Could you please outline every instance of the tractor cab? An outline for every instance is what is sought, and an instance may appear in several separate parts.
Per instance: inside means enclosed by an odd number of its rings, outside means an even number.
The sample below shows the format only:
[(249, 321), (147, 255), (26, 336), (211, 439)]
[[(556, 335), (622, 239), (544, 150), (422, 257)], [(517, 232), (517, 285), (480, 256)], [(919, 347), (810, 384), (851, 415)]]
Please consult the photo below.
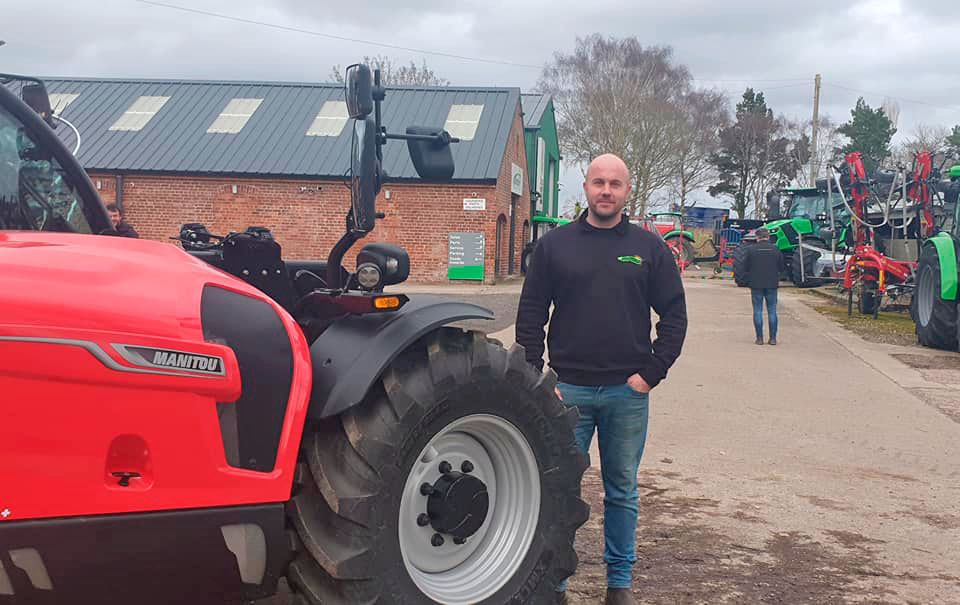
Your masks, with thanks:
[(43, 231), (89, 234), (112, 232), (112, 226), (91, 182), (76, 160), (62, 145), (51, 127), (61, 120), (51, 111), (48, 95), (42, 82), (36, 79), (0, 73), (0, 230)]

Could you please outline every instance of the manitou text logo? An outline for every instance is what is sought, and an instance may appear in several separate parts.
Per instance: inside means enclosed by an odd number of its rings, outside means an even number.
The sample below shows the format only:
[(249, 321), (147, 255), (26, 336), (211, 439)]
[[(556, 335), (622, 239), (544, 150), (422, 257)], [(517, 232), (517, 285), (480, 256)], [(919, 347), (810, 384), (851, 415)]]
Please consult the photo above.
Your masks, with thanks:
[(205, 355), (192, 352), (127, 345), (114, 345), (117, 351), (128, 361), (140, 367), (187, 372), (208, 375), (225, 375), (224, 360), (217, 356)]
[(153, 365), (156, 365), (175, 368), (183, 370), (200, 370), (218, 372), (221, 366), (221, 360), (218, 358), (163, 351), (154, 351)]

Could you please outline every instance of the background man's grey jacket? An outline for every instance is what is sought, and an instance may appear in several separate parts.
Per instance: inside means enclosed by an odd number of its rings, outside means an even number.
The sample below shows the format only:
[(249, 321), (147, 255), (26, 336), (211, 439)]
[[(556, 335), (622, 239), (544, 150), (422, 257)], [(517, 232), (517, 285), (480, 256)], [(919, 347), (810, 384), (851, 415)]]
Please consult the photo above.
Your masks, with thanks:
[(773, 243), (767, 242), (760, 242), (750, 248), (745, 257), (744, 267), (747, 274), (747, 283), (751, 289), (759, 289), (778, 288), (780, 277), (785, 267), (785, 261), (783, 255)]

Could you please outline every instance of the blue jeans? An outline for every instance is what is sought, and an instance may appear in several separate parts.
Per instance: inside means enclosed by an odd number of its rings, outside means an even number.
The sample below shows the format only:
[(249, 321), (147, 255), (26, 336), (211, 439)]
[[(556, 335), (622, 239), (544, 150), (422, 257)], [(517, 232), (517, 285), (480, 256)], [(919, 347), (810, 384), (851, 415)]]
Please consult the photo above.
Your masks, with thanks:
[[(648, 422), (649, 395), (638, 393), (625, 384), (608, 386), (581, 386), (559, 383), (558, 388), (566, 405), (578, 407), (579, 417), (575, 430), (577, 443), (582, 451), (588, 453), (595, 429), (598, 437), (604, 492), (604, 531), (605, 541), (604, 560), (607, 566), (607, 585), (613, 588), (631, 588), (632, 568), (636, 560), (635, 545), (638, 514), (637, 472), (645, 444)], [(565, 583), (559, 589), (565, 589)]]
[(768, 313), (770, 338), (775, 339), (777, 335), (778, 324), (777, 307), (777, 288), (767, 288), (763, 289), (752, 289), (751, 294), (753, 310), (753, 320), (757, 339), (763, 340), (763, 304), (765, 299)]

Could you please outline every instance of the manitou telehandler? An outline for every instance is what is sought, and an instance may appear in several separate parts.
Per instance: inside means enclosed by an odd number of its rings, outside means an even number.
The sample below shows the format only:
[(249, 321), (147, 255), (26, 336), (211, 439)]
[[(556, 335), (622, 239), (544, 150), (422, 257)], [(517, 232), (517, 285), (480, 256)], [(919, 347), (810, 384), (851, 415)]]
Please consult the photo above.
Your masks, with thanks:
[(363, 64), (348, 68), (345, 93), (354, 137), (349, 162), (351, 201), (344, 234), (325, 261), (287, 261), (267, 229), (249, 229), (216, 239), (196, 224), (183, 229), (185, 246), (116, 237), (92, 182), (50, 126), (57, 123), (42, 81), (0, 75), (0, 98), (0, 604), (116, 605), (246, 603), (268, 598), (285, 576), (296, 602), (307, 604), (438, 603), (530, 604), (552, 602), (557, 584), (576, 570), (573, 535), (588, 513), (578, 489), (587, 460), (574, 443), (575, 412), (555, 397), (553, 373), (541, 374), (526, 362), (521, 347), (506, 350), (483, 334), (446, 326), (460, 319), (493, 317), (476, 305), (382, 290), (407, 278), (410, 257), (399, 247), (374, 243), (361, 248), (351, 271), (343, 261), (349, 248), (374, 228), (382, 146), (390, 139), (406, 140), (417, 172), (427, 180), (447, 180), (454, 174), (449, 135), (440, 128), (409, 127), (406, 134), (389, 134), (379, 121), (385, 90)]

